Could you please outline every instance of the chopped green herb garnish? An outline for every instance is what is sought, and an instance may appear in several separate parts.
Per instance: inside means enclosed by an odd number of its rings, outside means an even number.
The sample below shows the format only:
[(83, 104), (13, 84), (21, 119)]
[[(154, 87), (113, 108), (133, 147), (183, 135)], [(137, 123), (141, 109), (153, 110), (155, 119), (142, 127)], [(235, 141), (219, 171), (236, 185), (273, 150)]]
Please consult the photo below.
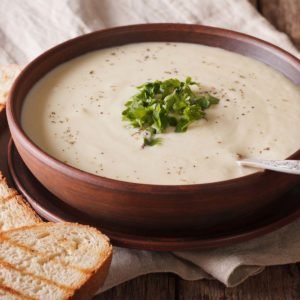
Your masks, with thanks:
[(161, 138), (155, 138), (155, 134), (164, 133), (168, 127), (174, 127), (175, 132), (185, 132), (188, 128), (190, 124), (197, 120), (204, 118), (206, 114), (205, 112), (210, 106), (218, 103), (219, 99), (207, 93), (203, 94), (192, 91), (191, 86), (194, 85), (200, 86), (197, 82), (192, 81), (191, 77), (187, 77), (185, 81), (181, 81), (172, 78), (164, 81), (157, 80), (153, 82), (148, 82), (137, 87), (139, 92), (130, 98), (125, 104), (126, 108), (122, 113), (124, 121), (130, 122), (131, 126), (135, 128), (139, 128), (143, 134), (144, 142), (143, 146), (152, 146), (161, 143)]

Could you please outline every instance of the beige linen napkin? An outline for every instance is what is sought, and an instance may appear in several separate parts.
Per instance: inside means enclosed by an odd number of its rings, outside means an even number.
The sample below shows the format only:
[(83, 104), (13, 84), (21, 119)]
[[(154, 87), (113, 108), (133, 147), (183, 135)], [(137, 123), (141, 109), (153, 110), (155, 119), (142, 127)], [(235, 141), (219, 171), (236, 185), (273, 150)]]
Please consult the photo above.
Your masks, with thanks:
[[(72, 37), (95, 30), (113, 26), (138, 23), (161, 22), (175, 22), (204, 24), (236, 30), (251, 34), (276, 44), (294, 54), (299, 55), (285, 34), (278, 32), (262, 17), (255, 10), (246, 0), (192, 0), (188, 1), (180, 0), (101, 0), (54, 0), (50, 1), (36, 0), (0, 0), (0, 12), (7, 12), (1, 15), (0, 22), (0, 63), (12, 63), (25, 64), (49, 47)], [(265, 266), (270, 265), (291, 263), (300, 261), (300, 220), (275, 232), (256, 239), (231, 246), (188, 252), (157, 252), (130, 250), (114, 247), (114, 256), (109, 275), (102, 290), (105, 290), (140, 275), (155, 272), (173, 272), (185, 279), (190, 280), (205, 278), (216, 278), (228, 286), (237, 285), (248, 277), (262, 271)]]

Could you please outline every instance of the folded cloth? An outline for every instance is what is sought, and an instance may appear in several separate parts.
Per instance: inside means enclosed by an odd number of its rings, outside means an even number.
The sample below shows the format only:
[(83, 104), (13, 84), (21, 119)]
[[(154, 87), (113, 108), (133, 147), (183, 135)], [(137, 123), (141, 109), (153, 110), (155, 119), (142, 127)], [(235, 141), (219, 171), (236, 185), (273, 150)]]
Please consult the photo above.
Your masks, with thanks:
[(196, 280), (206, 278), (210, 279), (215, 278), (222, 282), (229, 287), (235, 286), (241, 283), (249, 277), (262, 271), (265, 266), (293, 263), (300, 261), (300, 219), (276, 231), (252, 240), (224, 247), (212, 248), (194, 251), (168, 252), (158, 252), (131, 250), (122, 248), (114, 247), (113, 260), (110, 272), (104, 286), (100, 291), (106, 290), (114, 286), (140, 275), (158, 272), (172, 272), (187, 280)]
[(1, 0), (0, 7), (2, 14), (0, 20), (0, 63), (16, 63), (24, 65), (48, 48), (73, 37), (96, 30), (114, 26), (142, 23), (165, 22), (193, 23), (202, 24), (236, 30), (258, 37), (278, 45), (294, 54), (298, 54), (286, 35), (277, 31), (245, 0), (238, 1), (234, 0), (193, 0), (189, 1), (179, 0), (119, 0), (115, 1), (105, 0), (100, 1), (94, 0), (53, 0), (49, 1), (37, 0), (33, 1), (27, 0)]
[[(138, 23), (161, 22), (172, 22), (204, 24), (236, 30), (259, 37), (275, 44), (298, 56), (299, 54), (285, 34), (278, 32), (245, 0), (195, 0), (191, 1), (177, 0), (120, 0), (116, 1), (104, 0), (100, 1), (92, 0), (55, 0), (49, 1), (37, 0), (33, 1), (27, 0), (1, 0), (0, 5), (0, 11), (7, 12), (0, 17), (0, 63), (26, 64), (36, 56), (48, 48), (58, 43), (81, 34), (108, 27)], [(173, 272), (185, 279), (190, 280), (205, 278), (215, 278), (229, 286), (234, 286), (240, 283), (250, 276), (262, 271), (264, 266), (291, 263), (300, 261), (300, 220), (277, 231), (253, 240), (225, 247), (221, 247), (196, 251), (174, 252), (157, 252), (133, 250), (115, 247), (112, 265), (106, 283), (100, 292), (140, 275), (155, 272)]]

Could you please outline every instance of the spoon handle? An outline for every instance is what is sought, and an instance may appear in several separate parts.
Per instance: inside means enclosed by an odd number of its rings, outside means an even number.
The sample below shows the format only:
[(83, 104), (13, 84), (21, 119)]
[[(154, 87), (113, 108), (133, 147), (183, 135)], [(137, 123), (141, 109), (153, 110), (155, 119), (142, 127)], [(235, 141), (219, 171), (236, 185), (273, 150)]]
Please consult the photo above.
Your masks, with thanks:
[(292, 174), (300, 175), (300, 160), (273, 160), (253, 159), (243, 159), (245, 160), (241, 160), (237, 161), (240, 165), (245, 166), (261, 168), (275, 171), (287, 173)]

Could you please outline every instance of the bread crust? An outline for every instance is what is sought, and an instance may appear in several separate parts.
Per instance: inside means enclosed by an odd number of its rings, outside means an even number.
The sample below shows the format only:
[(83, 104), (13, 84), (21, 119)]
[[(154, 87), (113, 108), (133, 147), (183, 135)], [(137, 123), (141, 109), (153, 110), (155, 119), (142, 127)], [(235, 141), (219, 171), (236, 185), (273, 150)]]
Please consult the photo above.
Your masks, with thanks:
[(69, 299), (72, 300), (85, 300), (92, 299), (95, 294), (103, 285), (108, 274), (109, 268), (111, 264), (112, 258), (112, 251), (108, 251), (107, 255), (105, 259), (97, 269), (91, 274), (90, 278), (86, 281), (84, 285), (79, 288), (80, 289), (75, 290), (74, 295)]

